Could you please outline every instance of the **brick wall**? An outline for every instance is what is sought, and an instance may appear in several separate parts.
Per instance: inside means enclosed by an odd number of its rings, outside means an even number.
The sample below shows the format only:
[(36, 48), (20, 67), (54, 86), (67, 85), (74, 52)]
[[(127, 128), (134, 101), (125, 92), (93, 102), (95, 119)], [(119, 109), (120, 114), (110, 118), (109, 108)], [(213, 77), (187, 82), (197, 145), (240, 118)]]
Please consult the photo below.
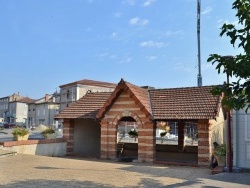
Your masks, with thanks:
[(198, 126), (197, 124), (198, 132), (198, 165), (201, 166), (209, 166), (210, 162), (211, 152), (211, 136), (210, 125), (208, 120), (198, 120)]
[(155, 131), (156, 129), (154, 123), (150, 121), (150, 119), (142, 112), (137, 104), (138, 101), (134, 101), (131, 96), (124, 91), (116, 99), (116, 100), (109, 110), (106, 112), (105, 116), (101, 121), (101, 158), (107, 158), (112, 159), (116, 158), (117, 134), (117, 128), (119, 120), (123, 117), (129, 116), (135, 119), (138, 125), (138, 161), (153, 162), (155, 155)]
[(69, 155), (73, 153), (74, 139), (73, 137), (74, 133), (74, 121), (70, 119), (64, 119), (63, 122), (63, 138), (67, 140), (67, 155)]

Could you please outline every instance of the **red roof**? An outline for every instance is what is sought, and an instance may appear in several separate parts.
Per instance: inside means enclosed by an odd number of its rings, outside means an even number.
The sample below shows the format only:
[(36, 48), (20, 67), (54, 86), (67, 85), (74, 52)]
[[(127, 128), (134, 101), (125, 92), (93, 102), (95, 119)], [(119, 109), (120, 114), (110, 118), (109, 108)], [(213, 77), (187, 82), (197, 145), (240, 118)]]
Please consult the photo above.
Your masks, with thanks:
[(110, 92), (101, 92), (99, 93), (88, 93), (81, 98), (70, 106), (65, 109), (54, 117), (55, 118), (95, 118), (97, 113), (104, 104), (108, 98), (111, 94)]
[(149, 90), (139, 87), (127, 82), (122, 79), (112, 93), (108, 92), (92, 93), (88, 93), (76, 102), (66, 109), (59, 114), (54, 117), (57, 118), (102, 118), (105, 114), (107, 110), (111, 107), (119, 93), (126, 91), (130, 96), (136, 103), (145, 114), (151, 118), (156, 120), (160, 120), (195, 119), (215, 119), (218, 115), (221, 102), (221, 96), (215, 96), (210, 92), (214, 86), (189, 87), (183, 88), (161, 89), (157, 89)]
[(111, 95), (102, 108), (101, 108), (96, 117), (99, 118), (103, 117), (103, 116), (107, 110), (113, 103), (113, 102), (116, 98), (117, 94), (121, 92), (122, 91), (126, 91), (136, 103), (140, 108), (146, 115), (147, 116), (151, 116), (151, 112), (150, 103), (148, 95), (148, 90), (134, 85), (121, 79), (116, 88), (112, 93)]
[(149, 92), (151, 100), (152, 110), (154, 119), (215, 119), (218, 114), (221, 100), (221, 96), (216, 96), (212, 95), (211, 91), (214, 86), (203, 86), (201, 87), (188, 87), (184, 88), (162, 89), (150, 90)]

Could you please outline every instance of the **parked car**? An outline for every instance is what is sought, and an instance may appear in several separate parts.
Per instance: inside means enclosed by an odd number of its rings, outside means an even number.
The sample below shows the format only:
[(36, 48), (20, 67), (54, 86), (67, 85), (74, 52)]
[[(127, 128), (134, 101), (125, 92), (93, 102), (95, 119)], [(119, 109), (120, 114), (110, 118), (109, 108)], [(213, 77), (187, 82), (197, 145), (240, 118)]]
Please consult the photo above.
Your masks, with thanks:
[(16, 126), (16, 124), (10, 123), (8, 124), (4, 124), (4, 126), (2, 127), (7, 128), (12, 128)]

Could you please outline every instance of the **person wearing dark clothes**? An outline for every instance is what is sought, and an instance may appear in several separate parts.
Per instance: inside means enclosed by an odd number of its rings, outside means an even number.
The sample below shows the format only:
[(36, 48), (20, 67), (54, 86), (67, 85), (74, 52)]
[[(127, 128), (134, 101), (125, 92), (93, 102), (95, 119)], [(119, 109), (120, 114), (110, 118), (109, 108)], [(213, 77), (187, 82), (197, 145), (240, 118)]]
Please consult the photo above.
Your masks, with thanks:
[(210, 167), (212, 169), (213, 169), (218, 166), (217, 158), (216, 157), (214, 153), (215, 149), (220, 145), (216, 142), (213, 142), (213, 149), (211, 158)]

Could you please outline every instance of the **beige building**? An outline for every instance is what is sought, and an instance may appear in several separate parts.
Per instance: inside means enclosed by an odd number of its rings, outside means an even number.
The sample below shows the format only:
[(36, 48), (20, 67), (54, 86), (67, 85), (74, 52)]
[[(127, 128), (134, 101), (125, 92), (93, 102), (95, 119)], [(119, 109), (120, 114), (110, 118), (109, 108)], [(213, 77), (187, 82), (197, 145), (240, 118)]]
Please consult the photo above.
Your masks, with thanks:
[(22, 96), (14, 93), (13, 95), (8, 96), (0, 98), (0, 116), (1, 122), (5, 122), (9, 123), (11, 118), (11, 114), (9, 112), (9, 102), (10, 102), (21, 99), (22, 98), (24, 97)]
[(70, 106), (71, 103), (76, 101), (83, 96), (88, 92), (112, 92), (115, 88), (117, 84), (105, 82), (91, 80), (83, 79), (85, 80), (81, 80), (66, 84), (59, 86), (60, 88), (60, 111), (64, 110), (66, 107)]
[(28, 126), (30, 127), (37, 126), (41, 124), (52, 127), (52, 126), (56, 126), (58, 123), (55, 119), (54, 121), (54, 116), (59, 113), (60, 101), (60, 99), (59, 94), (55, 93), (51, 95), (47, 94), (43, 97), (44, 98), (39, 99), (33, 103), (32, 102), (29, 106), (28, 115)]
[(9, 108), (7, 114), (7, 122), (22, 126), (25, 125), (26, 125), (26, 121), (28, 117), (28, 104), (31, 103), (32, 103), (36, 100), (31, 99), (27, 97), (23, 97), (25, 98), (18, 99), (14, 99), (14, 101), (9, 102)]

